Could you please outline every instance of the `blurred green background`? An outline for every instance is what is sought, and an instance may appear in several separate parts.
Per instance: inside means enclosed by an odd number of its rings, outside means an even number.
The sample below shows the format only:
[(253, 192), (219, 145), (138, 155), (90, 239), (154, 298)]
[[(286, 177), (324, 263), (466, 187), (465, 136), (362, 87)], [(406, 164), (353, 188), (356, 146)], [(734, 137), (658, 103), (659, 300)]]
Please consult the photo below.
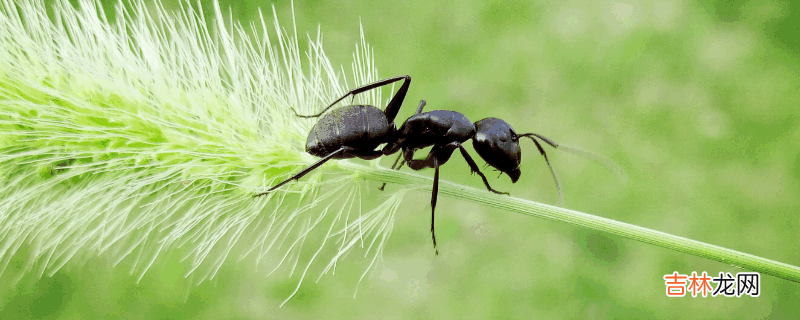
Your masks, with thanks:
[[(427, 99), (429, 109), (453, 109), (477, 120), (491, 116), (508, 120), (519, 131), (540, 133), (556, 141), (601, 153), (623, 165), (629, 177), (626, 184), (593, 162), (554, 150), (549, 154), (563, 186), (565, 207), (686, 237), (800, 266), (800, 199), (800, 144), (798, 117), (800, 101), (800, 19), (794, 4), (787, 1), (451, 1), (351, 2), (308, 1), (294, 3), (298, 32), (315, 34), (320, 24), (327, 54), (335, 65), (350, 65), (361, 22), (381, 76), (411, 74), (414, 81), (399, 119), (411, 116), (419, 99)], [(297, 279), (255, 268), (252, 263), (229, 261), (214, 280), (195, 285), (183, 276), (188, 266), (177, 257), (157, 263), (140, 282), (102, 257), (63, 269), (52, 277), (27, 276), (16, 286), (2, 288), (0, 318), (243, 318), (342, 318), (346, 319), (475, 318), (800, 318), (800, 284), (763, 275), (760, 298), (666, 298), (663, 276), (671, 272), (742, 272), (731, 266), (564, 224), (538, 219), (440, 197), (437, 230), (441, 256), (434, 256), (430, 246), (428, 192), (411, 192), (397, 216), (393, 234), (375, 274), (361, 283), (356, 299), (352, 296), (362, 268), (345, 269), (316, 283), (306, 280), (295, 298), (281, 308), (277, 307), (294, 288)], [(523, 176), (517, 184), (489, 172), (491, 185), (518, 197), (554, 204), (558, 195), (546, 167), (533, 145), (523, 145)], [(259, 6), (270, 16), (268, 1), (221, 1), (240, 22), (256, 21)], [(483, 188), (462, 160), (457, 157), (441, 170), (443, 179)], [(278, 17), (288, 29), (291, 21), (291, 3), (275, 2)], [(203, 4), (208, 15), (212, 4)]]

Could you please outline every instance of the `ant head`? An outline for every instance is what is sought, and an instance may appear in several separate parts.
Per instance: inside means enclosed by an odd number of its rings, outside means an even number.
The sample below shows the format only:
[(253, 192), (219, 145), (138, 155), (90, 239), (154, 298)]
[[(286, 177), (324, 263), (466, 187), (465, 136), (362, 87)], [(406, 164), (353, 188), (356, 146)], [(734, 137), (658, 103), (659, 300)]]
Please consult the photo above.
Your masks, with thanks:
[(508, 123), (500, 119), (494, 118), (486, 118), (475, 123), (476, 133), (473, 137), (473, 146), (475, 150), (484, 160), (488, 164), (509, 176), (513, 183), (517, 181), (521, 174), (519, 167), (521, 156), (521, 151), (519, 147), (519, 138)]

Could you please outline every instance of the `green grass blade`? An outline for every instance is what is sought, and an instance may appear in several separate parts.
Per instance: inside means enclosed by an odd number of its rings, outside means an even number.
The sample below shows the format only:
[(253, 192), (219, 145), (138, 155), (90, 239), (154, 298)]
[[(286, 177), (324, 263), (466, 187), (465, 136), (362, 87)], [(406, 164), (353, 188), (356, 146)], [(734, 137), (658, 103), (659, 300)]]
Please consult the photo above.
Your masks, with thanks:
[[(800, 267), (710, 244), (602, 217), (509, 196), (499, 195), (480, 189), (461, 185), (446, 181), (440, 181), (439, 193), (453, 198), (482, 204), (490, 207), (555, 221), (565, 222), (570, 224), (603, 232), (712, 260), (733, 266), (766, 274), (800, 283)], [(432, 183), (430, 178), (410, 172), (371, 168), (351, 163), (343, 162), (343, 166), (351, 170), (358, 172), (368, 179), (403, 185), (415, 185), (424, 186), (423, 189), (430, 190)]]

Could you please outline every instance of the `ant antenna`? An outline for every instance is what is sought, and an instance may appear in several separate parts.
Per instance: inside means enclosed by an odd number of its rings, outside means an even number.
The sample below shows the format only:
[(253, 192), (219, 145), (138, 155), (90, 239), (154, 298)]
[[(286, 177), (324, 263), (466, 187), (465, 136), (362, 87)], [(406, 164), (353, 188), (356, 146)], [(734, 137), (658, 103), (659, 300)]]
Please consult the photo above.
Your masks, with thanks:
[(562, 145), (559, 145), (558, 149), (563, 150), (568, 152), (582, 157), (593, 161), (601, 165), (614, 174), (619, 179), (626, 183), (627, 180), (627, 175), (623, 169), (617, 163), (610, 159), (598, 154), (589, 151), (574, 147)]
[[(624, 170), (614, 161), (596, 153), (588, 151), (578, 148), (559, 144), (541, 135), (533, 133), (528, 133), (517, 136), (520, 137), (527, 137), (534, 141), (547, 162), (549, 167), (550, 165), (546, 155), (540, 145), (533, 137), (537, 138), (557, 149), (566, 151), (573, 154), (593, 161), (603, 166), (617, 176), (621, 180), (626, 183), (627, 179), (627, 176)], [(551, 167), (551, 171), (558, 187), (558, 181), (556, 178), (555, 173)], [(559, 188), (559, 198), (561, 199), (560, 186)]]
[(599, 154), (578, 148), (556, 143), (548, 138), (542, 136), (538, 134), (530, 133), (521, 136), (532, 135), (544, 141), (555, 148), (592, 160), (600, 164), (613, 173), (624, 182), (627, 181), (627, 176), (624, 170), (614, 161)]
[(517, 138), (523, 137), (527, 137), (531, 139), (536, 145), (541, 154), (544, 158), (550, 170), (558, 191), (558, 201), (559, 205), (563, 205), (563, 197), (560, 184), (558, 180), (557, 176), (551, 164), (550, 163), (546, 153), (540, 144), (534, 137), (538, 138), (542, 140), (555, 148), (559, 148), (559, 145), (551, 140), (534, 133), (527, 133), (518, 136)]

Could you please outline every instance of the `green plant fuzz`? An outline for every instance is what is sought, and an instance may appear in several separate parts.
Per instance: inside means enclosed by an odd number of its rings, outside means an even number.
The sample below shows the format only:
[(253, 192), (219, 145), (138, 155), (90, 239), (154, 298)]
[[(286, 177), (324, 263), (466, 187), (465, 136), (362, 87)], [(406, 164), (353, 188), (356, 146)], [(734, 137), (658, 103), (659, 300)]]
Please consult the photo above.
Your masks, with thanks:
[[(297, 120), (292, 111), (309, 112), (351, 87), (342, 70), (332, 65), (323, 52), (321, 35), (308, 39), (308, 52), (301, 53), (296, 31), (283, 29), (275, 16), (271, 24), (261, 14), (261, 23), (247, 28), (226, 19), (216, 4), (212, 21), (204, 21), (202, 12), (186, 2), (177, 12), (168, 11), (158, 2), (135, 1), (117, 5), (117, 21), (109, 22), (96, 2), (82, 1), (75, 7), (63, 0), (54, 3), (52, 20), (42, 2), (9, 0), (0, 2), (0, 169), (3, 181), (0, 190), (0, 272), (9, 284), (25, 272), (51, 276), (66, 264), (100, 254), (139, 278), (166, 255), (180, 255), (188, 264), (187, 276), (198, 282), (211, 279), (234, 251), (276, 272), (282, 266), (290, 275), (298, 274), (298, 285), (310, 271), (320, 275), (334, 271), (339, 261), (350, 251), (362, 251), (368, 272), (378, 262), (404, 191), (389, 194), (375, 208), (362, 208), (360, 201), (364, 184), (359, 175), (332, 163), (279, 193), (256, 199), (250, 196), (313, 161), (301, 144), (313, 122)], [(377, 80), (370, 49), (363, 40), (355, 48), (351, 82), (359, 84)], [(356, 103), (380, 105), (380, 89), (356, 97)], [(315, 263), (322, 254), (328, 261)]]

